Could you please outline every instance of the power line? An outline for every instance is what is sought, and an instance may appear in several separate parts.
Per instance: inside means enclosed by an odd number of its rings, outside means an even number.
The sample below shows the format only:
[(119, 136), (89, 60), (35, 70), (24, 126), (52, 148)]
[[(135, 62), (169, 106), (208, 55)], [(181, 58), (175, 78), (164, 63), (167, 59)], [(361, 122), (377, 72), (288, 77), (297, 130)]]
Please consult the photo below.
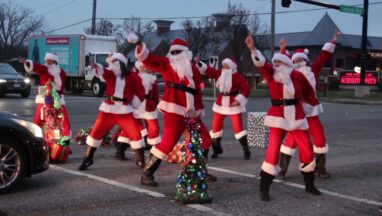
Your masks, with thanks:
[(49, 14), (64, 7), (69, 5), (75, 2), (77, 0), (73, 0), (69, 2), (68, 2), (57, 7), (46, 11), (44, 14), (44, 15)]

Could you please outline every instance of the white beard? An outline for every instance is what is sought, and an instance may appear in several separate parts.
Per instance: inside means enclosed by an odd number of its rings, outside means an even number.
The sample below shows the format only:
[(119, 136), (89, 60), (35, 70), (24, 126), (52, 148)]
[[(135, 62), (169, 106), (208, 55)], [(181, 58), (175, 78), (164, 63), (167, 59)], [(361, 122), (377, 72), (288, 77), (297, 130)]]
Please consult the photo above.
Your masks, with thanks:
[(232, 73), (233, 75), (232, 69), (222, 69), (222, 72), (216, 83), (216, 87), (218, 87), (220, 92), (222, 93), (226, 92), (226, 93), (230, 92), (230, 91), (232, 87)]
[(109, 69), (113, 71), (116, 76), (118, 76), (122, 73), (121, 72), (120, 62), (118, 61), (113, 62), (115, 63), (111, 62), (109, 64)]
[(54, 78), (55, 90), (61, 90), (62, 82), (60, 75), (61, 71), (60, 67), (58, 65), (54, 64), (50, 65), (46, 65), (48, 69), (49, 74), (53, 76)]
[(303, 67), (298, 67), (300, 68), (295, 70), (297, 70), (303, 74), (309, 82), (312, 87), (314, 90), (315, 92), (316, 90), (316, 79), (314, 74), (311, 69), (311, 67), (307, 66), (301, 66)]
[(139, 76), (141, 77), (143, 86), (144, 86), (146, 96), (148, 93), (152, 88), (152, 86), (157, 79), (155, 75), (153, 74), (148, 73), (144, 72), (139, 72)]
[(182, 80), (186, 77), (192, 78), (193, 77), (193, 73), (191, 64), (192, 54), (190, 54), (190, 52), (186, 50), (176, 55), (173, 55), (169, 54), (168, 56), (170, 60), (170, 63), (172, 67), (177, 74), (180, 80)]
[(280, 65), (279, 67), (275, 67), (274, 70), (275, 71), (273, 77), (275, 80), (277, 82), (285, 84), (290, 82), (290, 75), (293, 69), (294, 68), (289, 67), (285, 65)]

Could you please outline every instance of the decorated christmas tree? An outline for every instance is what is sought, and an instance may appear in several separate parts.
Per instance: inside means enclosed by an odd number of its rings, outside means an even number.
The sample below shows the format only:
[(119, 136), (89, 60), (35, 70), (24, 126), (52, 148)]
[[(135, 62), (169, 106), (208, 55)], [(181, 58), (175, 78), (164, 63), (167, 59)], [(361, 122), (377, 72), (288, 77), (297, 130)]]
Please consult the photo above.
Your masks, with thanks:
[(202, 139), (200, 133), (200, 120), (192, 118), (186, 118), (185, 144), (182, 150), (182, 156), (183, 160), (182, 169), (178, 177), (177, 186), (177, 193), (174, 199), (185, 204), (196, 204), (207, 203), (211, 202), (213, 198), (208, 194), (208, 188), (205, 176), (206, 174), (206, 160), (203, 155), (203, 151), (201, 147)]

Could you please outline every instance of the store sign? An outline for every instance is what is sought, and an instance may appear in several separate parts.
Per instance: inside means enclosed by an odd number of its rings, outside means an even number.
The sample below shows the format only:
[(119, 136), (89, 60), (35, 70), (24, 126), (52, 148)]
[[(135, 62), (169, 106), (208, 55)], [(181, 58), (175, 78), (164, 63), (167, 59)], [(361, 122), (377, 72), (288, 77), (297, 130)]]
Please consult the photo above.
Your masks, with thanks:
[[(359, 85), (361, 82), (360, 75), (362, 74), (351, 71), (343, 71), (341, 72), (340, 73), (340, 84), (343, 85)], [(365, 84), (368, 85), (377, 85), (378, 83), (378, 73), (376, 72), (366, 72), (365, 77)]]
[(369, 52), (370, 57), (375, 58), (382, 58), (382, 52)]
[(46, 38), (46, 44), (49, 45), (56, 45), (65, 44), (69, 44), (69, 37), (49, 37), (51, 38)]

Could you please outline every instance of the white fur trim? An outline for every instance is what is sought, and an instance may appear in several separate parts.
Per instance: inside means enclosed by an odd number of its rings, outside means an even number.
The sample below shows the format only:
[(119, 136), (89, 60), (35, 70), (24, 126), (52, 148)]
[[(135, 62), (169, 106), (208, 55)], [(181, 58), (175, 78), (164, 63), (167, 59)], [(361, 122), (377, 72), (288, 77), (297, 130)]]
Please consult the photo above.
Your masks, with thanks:
[(160, 143), (161, 141), (161, 137), (159, 136), (155, 138), (149, 138), (147, 139), (147, 143), (150, 145), (156, 145)]
[(142, 137), (149, 135), (148, 134), (147, 129), (145, 128), (141, 130), (140, 133)]
[(275, 53), (272, 59), (272, 63), (274, 64), (275, 60), (278, 60), (290, 66), (293, 66), (293, 62), (292, 61), (287, 55), (280, 53)]
[(293, 61), (298, 58), (305, 59), (307, 61), (309, 61), (309, 59), (307, 55), (307, 54), (300, 52), (293, 54), (292, 58), (292, 62)]
[(210, 134), (211, 138), (217, 138), (222, 137), (223, 133), (223, 130), (217, 131), (219, 132), (213, 132), (211, 129)]
[(242, 94), (238, 94), (235, 98), (235, 100), (239, 102), (241, 106), (245, 107), (247, 103), (248, 99)]
[(117, 60), (122, 61), (126, 66), (127, 64), (127, 60), (125, 56), (123, 54), (119, 53), (113, 53), (110, 59), (110, 61), (115, 60)]
[(134, 109), (138, 109), (140, 106), (142, 102), (135, 94), (131, 102), (132, 106)]
[(295, 154), (296, 150), (294, 147), (293, 149), (289, 147), (284, 145), (285, 144), (282, 144), (280, 150), (280, 152), (293, 157)]
[(240, 132), (235, 134), (236, 135), (234, 135), (237, 140), (238, 140), (246, 135), (247, 135), (247, 131), (245, 130), (244, 130)]
[(316, 116), (323, 113), (323, 109), (322, 104), (318, 104), (314, 106), (313, 106), (308, 103), (304, 103), (302, 104), (303, 106), (304, 112), (305, 112), (307, 117), (311, 117)]
[(180, 45), (171, 45), (169, 52), (176, 50), (179, 50), (186, 51), (190, 49), (186, 46)]
[(44, 59), (45, 61), (49, 60), (53, 60), (57, 62), (58, 63), (59, 63), (59, 59), (57, 55), (52, 53), (46, 53)]
[(97, 63), (98, 69), (95, 70), (95, 75), (98, 77), (102, 77), (104, 73), (104, 68), (101, 64)]
[(195, 110), (194, 103), (194, 95), (188, 92), (185, 93), (186, 98), (186, 102), (187, 106), (186, 110), (189, 111), (191, 110)]
[(101, 139), (102, 140), (97, 140), (93, 138), (89, 135), (90, 136), (87, 136), (86, 144), (92, 147), (96, 147), (97, 148), (101, 145), (103, 140)]
[(206, 74), (206, 71), (208, 67), (205, 63), (200, 61), (199, 63), (203, 66), (199, 66), (199, 64), (196, 64), (197, 68), (198, 68), (200, 73), (204, 75)]
[(151, 153), (160, 159), (165, 160), (167, 160), (168, 156), (168, 155), (165, 154), (158, 149), (157, 150), (156, 146), (153, 146), (150, 151), (150, 153)]
[(306, 118), (298, 120), (288, 121), (284, 118), (275, 116), (267, 115), (264, 118), (264, 125), (270, 127), (280, 128), (288, 131), (292, 131), (297, 129), (302, 130), (307, 130), (309, 127), (308, 123), (306, 119)]
[(24, 63), (24, 67), (25, 71), (29, 73), (33, 71), (34, 67), (34, 65), (33, 61), (29, 60), (25, 60), (29, 63), (29, 68), (26, 63), (25, 65)]
[[(119, 98), (123, 98), (124, 94), (125, 84), (125, 78), (121, 78), (120, 76), (116, 76), (116, 77), (115, 81), (116, 80), (114, 92), (113, 96)], [(132, 104), (133, 106), (134, 109), (134, 104)], [(134, 97), (133, 100), (134, 102)]]
[(230, 68), (232, 71), (232, 72), (236, 72), (237, 70), (237, 64), (235, 62), (228, 58), (225, 58), (222, 62), (222, 64), (227, 64)]
[(125, 105), (121, 102), (114, 102), (114, 104), (108, 104), (104, 102), (103, 102), (99, 108), (99, 110), (105, 112), (105, 113), (122, 114), (132, 113), (133, 112), (133, 108), (129, 105)]
[(143, 139), (136, 141), (134, 141), (130, 140), (130, 145), (132, 149), (140, 149), (145, 146), (144, 145), (144, 144), (142, 140)]
[(314, 160), (307, 165), (308, 166), (303, 167), (304, 164), (302, 163), (300, 163), (299, 167), (302, 172), (313, 172), (315, 170), (316, 164), (315, 160)]
[(320, 147), (322, 148), (318, 147), (315, 147), (317, 146), (313, 145), (313, 149), (314, 153), (319, 154), (326, 154), (328, 152), (329, 148), (328, 144), (326, 143), (325, 147)]
[[(264, 56), (263, 55), (260, 51), (256, 50), (255, 54), (252, 50), (252, 52), (251, 55), (252, 59), (253, 62), (256, 67), (262, 67), (264, 66), (266, 61)], [(256, 61), (256, 56), (259, 59), (257, 60)]]
[(163, 100), (161, 100), (157, 106), (158, 109), (171, 113), (174, 113), (180, 115), (185, 116), (186, 110), (186, 108), (175, 103), (168, 102)]
[(158, 118), (157, 111), (150, 112), (138, 110), (134, 110), (134, 117), (139, 119), (143, 119), (150, 120), (156, 119)]
[(245, 107), (241, 106), (242, 105), (232, 107), (222, 106), (220, 106), (215, 103), (214, 104), (212, 110), (217, 113), (225, 115), (232, 115), (245, 112), (246, 111)]
[(334, 52), (336, 45), (332, 43), (328, 42), (330, 43), (325, 43), (325, 44), (322, 49), (322, 50), (332, 53)]
[(137, 52), (137, 49), (135, 49), (135, 57), (140, 61), (144, 61), (146, 58), (147, 60), (147, 58), (149, 54), (149, 50), (147, 48), (145, 43), (142, 43), (142, 49), (140, 53)]
[(280, 170), (279, 166), (277, 165), (273, 165), (264, 161), (261, 168), (263, 171), (269, 174), (274, 176), (278, 175), (278, 174)]
[(130, 141), (130, 139), (126, 137), (121, 136), (120, 135), (117, 139), (118, 142), (127, 143), (131, 142)]

